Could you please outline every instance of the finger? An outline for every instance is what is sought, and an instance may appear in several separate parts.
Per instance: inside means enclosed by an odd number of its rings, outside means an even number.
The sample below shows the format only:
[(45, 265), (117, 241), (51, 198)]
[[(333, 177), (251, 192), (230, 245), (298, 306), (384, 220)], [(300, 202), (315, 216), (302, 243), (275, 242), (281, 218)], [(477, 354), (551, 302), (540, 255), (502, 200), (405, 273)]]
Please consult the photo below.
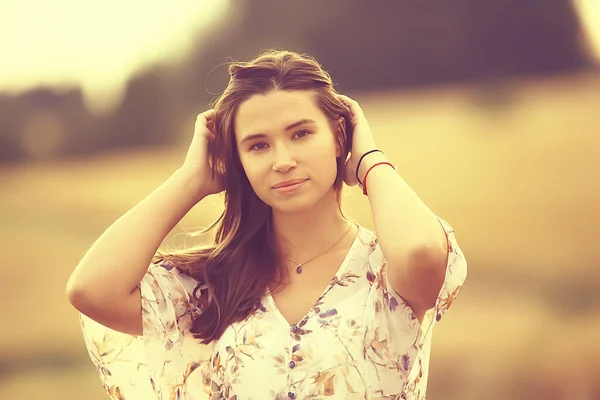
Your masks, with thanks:
[(356, 103), (357, 105), (357, 102), (348, 96), (339, 94), (338, 97), (340, 100), (341, 101), (348, 106), (351, 106)]
[[(206, 137), (209, 141), (215, 137), (214, 128), (214, 122), (213, 118), (214, 114), (214, 109), (209, 109), (197, 115), (194, 128), (194, 133), (192, 143), (194, 146), (199, 141)], [(201, 133), (206, 132), (207, 129), (210, 133), (208, 136)]]
[(338, 95), (338, 97), (350, 110), (353, 115), (357, 116), (361, 116), (363, 113), (361, 108), (357, 101), (354, 100), (347, 96), (343, 95)]
[(212, 133), (212, 136), (215, 136), (216, 134), (216, 129), (215, 125), (214, 120), (211, 119), (207, 121), (206, 126), (208, 130)]
[(213, 119), (214, 115), (214, 109), (210, 109), (198, 114), (196, 121), (197, 122), (205, 123)]
[(210, 132), (214, 134), (214, 109), (209, 109), (197, 115), (195, 126), (196, 131), (200, 131), (205, 128), (209, 130)]
[(348, 110), (350, 112), (350, 116), (353, 117), (355, 115), (355, 111), (352, 107), (350, 103), (350, 99), (346, 96), (338, 95), (338, 98), (341, 102)]

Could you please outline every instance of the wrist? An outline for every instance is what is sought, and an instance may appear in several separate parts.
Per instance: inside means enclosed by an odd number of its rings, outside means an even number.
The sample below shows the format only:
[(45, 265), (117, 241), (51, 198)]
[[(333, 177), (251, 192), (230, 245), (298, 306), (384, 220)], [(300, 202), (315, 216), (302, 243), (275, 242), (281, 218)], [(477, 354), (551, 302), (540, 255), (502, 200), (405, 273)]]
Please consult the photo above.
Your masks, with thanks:
[(178, 168), (170, 178), (177, 183), (176, 184), (192, 202), (196, 203), (201, 200), (209, 194), (206, 186), (206, 182), (204, 182), (198, 177), (198, 173), (193, 171), (187, 170), (184, 168)]
[(364, 182), (363, 182), (365, 175), (370, 167), (379, 162), (389, 161), (385, 155), (381, 152), (375, 152), (369, 154), (365, 156), (359, 166), (358, 172), (358, 176), (360, 179), (360, 183), (361, 181), (364, 186)]

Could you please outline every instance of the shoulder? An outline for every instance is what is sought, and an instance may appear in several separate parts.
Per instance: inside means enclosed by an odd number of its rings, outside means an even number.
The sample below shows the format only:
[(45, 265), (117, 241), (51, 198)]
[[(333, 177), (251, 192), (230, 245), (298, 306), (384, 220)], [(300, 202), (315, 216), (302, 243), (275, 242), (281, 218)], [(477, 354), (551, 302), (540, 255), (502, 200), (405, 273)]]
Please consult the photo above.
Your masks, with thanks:
[(356, 222), (353, 222), (357, 225), (358, 229), (352, 248), (352, 259), (356, 261), (360, 259), (365, 259), (370, 262), (374, 262), (373, 254), (380, 250), (376, 233), (372, 230)]
[(201, 285), (199, 281), (193, 278), (193, 277), (177, 268), (172, 262), (165, 260), (161, 260), (150, 265), (148, 270), (146, 276), (158, 283), (162, 283), (168, 286), (183, 289), (189, 296), (193, 293), (197, 286), (200, 286), (200, 290), (206, 289), (208, 285)]
[(357, 224), (358, 228), (358, 234), (357, 238), (360, 245), (367, 246), (375, 246), (377, 243), (377, 237), (376, 233), (372, 230), (360, 224)]
[(359, 225), (359, 230), (357, 236), (357, 246), (365, 252), (369, 262), (374, 269), (378, 269), (376, 265), (380, 265), (385, 261), (384, 256), (381, 250), (376, 232), (372, 230), (361, 225)]

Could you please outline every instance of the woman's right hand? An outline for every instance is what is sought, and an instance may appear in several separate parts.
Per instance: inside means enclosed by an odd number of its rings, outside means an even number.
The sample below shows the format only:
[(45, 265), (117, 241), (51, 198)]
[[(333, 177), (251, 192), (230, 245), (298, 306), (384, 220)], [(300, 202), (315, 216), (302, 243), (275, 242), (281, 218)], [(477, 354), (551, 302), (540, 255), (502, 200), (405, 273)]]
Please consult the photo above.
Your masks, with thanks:
[(214, 180), (212, 178), (212, 168), (210, 164), (211, 153), (215, 137), (215, 131), (213, 119), (214, 113), (214, 109), (210, 109), (198, 115), (195, 124), (194, 134), (184, 162), (180, 170), (186, 174), (190, 174), (193, 182), (197, 182), (198, 189), (204, 196), (219, 193), (224, 190), (224, 180), (222, 176), (216, 176)]

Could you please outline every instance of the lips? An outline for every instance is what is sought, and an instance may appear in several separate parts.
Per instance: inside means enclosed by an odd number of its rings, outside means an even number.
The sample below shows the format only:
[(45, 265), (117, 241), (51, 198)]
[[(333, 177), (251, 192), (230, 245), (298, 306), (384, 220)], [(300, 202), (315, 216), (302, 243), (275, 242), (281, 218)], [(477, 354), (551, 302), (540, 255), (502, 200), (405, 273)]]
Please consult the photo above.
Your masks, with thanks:
[(308, 179), (293, 179), (295, 180), (290, 180), (281, 182), (274, 186), (273, 185), (273, 189), (276, 189), (294, 185), (305, 181)]

